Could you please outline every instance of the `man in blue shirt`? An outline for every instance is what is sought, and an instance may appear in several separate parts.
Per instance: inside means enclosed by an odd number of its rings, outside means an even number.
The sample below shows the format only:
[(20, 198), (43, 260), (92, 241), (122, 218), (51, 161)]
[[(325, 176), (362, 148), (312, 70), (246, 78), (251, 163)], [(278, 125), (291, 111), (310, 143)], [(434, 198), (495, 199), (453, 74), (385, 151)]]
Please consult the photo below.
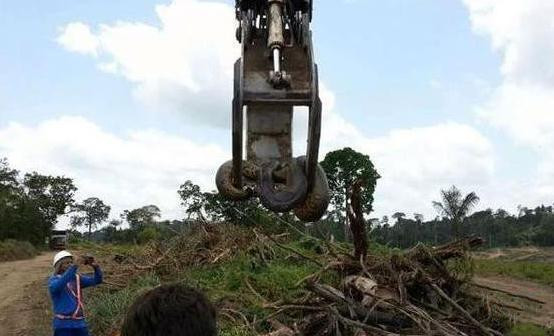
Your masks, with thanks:
[[(88, 329), (84, 315), (83, 298), (81, 292), (83, 288), (97, 285), (102, 283), (102, 272), (99, 266), (93, 259), (84, 258), (80, 257), (75, 265), (73, 255), (67, 251), (61, 251), (55, 255), (53, 262), (54, 274), (48, 279), (48, 288), (52, 300), (54, 312), (53, 326), (54, 330), (54, 336), (89, 336)], [(89, 265), (93, 267), (94, 271), (94, 277), (81, 275), (77, 272), (79, 267), (84, 265)]]

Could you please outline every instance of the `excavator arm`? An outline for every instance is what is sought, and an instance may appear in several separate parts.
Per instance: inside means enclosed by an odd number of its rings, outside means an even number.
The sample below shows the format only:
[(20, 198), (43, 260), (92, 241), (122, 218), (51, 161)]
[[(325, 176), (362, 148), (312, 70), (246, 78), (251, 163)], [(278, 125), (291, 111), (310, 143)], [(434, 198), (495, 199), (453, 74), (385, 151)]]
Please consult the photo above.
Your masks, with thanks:
[[(232, 145), (233, 159), (223, 164), (217, 172), (216, 184), (220, 193), (229, 199), (242, 200), (252, 197), (259, 197), (263, 205), (272, 211), (283, 212), (293, 210), (297, 217), (304, 221), (316, 221), (324, 215), (329, 202), (329, 189), (325, 174), (318, 163), (321, 122), (321, 102), (319, 97), (317, 67), (314, 61), (310, 25), (312, 13), (312, 0), (236, 0), (236, 16), (239, 24), (236, 36), (242, 47), (241, 57), (236, 61), (234, 69), (234, 94), (232, 108)], [(307, 106), (309, 115), (307, 147), (305, 156), (294, 158), (292, 154), (292, 121), (295, 106)], [(243, 152), (245, 145), (243, 137), (245, 113), (246, 117), (246, 160)]]

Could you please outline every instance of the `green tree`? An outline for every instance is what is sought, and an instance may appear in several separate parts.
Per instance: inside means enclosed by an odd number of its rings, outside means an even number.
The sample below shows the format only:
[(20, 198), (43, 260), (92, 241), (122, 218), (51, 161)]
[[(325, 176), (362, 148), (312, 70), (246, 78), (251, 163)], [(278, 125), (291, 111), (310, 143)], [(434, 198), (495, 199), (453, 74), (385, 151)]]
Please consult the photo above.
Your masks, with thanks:
[(137, 236), (138, 242), (141, 244), (143, 244), (153, 240), (159, 240), (161, 236), (160, 231), (153, 226), (147, 226), (140, 231)]
[(321, 164), (327, 176), (331, 194), (331, 216), (336, 217), (345, 225), (345, 233), (349, 231), (346, 213), (346, 209), (348, 205), (348, 199), (349, 189), (357, 179), (363, 180), (364, 187), (361, 192), (361, 205), (363, 213), (367, 215), (372, 211), (373, 197), (377, 181), (380, 177), (369, 157), (348, 147), (339, 150), (328, 152)]
[(19, 173), (17, 170), (10, 168), (9, 164), (6, 158), (2, 158), (0, 161), (0, 200), (2, 200), (3, 196), (7, 196), (7, 194), (10, 194), (16, 191), (19, 187), (18, 177)]
[(464, 218), (468, 215), (471, 210), (479, 201), (479, 197), (473, 192), (463, 196), (460, 190), (456, 186), (452, 186), (449, 190), (441, 190), (441, 195), (442, 201), (433, 201), (433, 205), (440, 215), (447, 218), (450, 222), (451, 226), (451, 230), (456, 238), (460, 238), (460, 227)]
[(161, 217), (161, 212), (159, 208), (155, 205), (148, 205), (140, 208), (135, 209), (131, 210), (125, 210), (121, 216), (129, 225), (132, 230), (137, 232), (142, 231), (145, 227), (153, 225), (156, 223), (156, 219)]
[(392, 215), (392, 218), (396, 219), (397, 223), (402, 219), (406, 217), (406, 214), (402, 212), (397, 212)]
[(424, 215), (419, 213), (414, 213), (414, 218), (418, 223), (422, 223), (424, 220)]
[(9, 238), (30, 241), (34, 244), (42, 244), (60, 215), (64, 215), (73, 201), (74, 193), (77, 189), (70, 178), (49, 176), (34, 173), (25, 175), (23, 181), (19, 181), (19, 172), (9, 166), (6, 158), (0, 160), (0, 239)]
[(183, 205), (188, 216), (187, 220), (193, 215), (201, 215), (201, 211), (206, 200), (205, 195), (201, 191), (200, 187), (188, 179), (185, 183), (180, 186), (178, 193), (181, 199), (181, 205)]
[(239, 202), (229, 200), (217, 192), (207, 192), (202, 194), (205, 200), (203, 208), (209, 219), (213, 221), (223, 220), (238, 224), (246, 225), (247, 226), (264, 221), (270, 216), (268, 211), (261, 207), (256, 199), (251, 199)]
[(90, 239), (92, 232), (92, 228), (96, 229), (99, 224), (107, 220), (111, 209), (111, 207), (107, 205), (101, 200), (95, 197), (91, 197), (86, 199), (81, 203), (74, 205), (74, 209), (75, 215), (72, 216), (70, 220), (71, 226), (75, 228), (85, 225), (84, 226), (88, 227), (88, 233)]
[(72, 179), (61, 176), (50, 176), (42, 175), (35, 172), (25, 175), (23, 183), (27, 196), (35, 203), (43, 215), (44, 219), (52, 226), (56, 223), (58, 216), (66, 214), (74, 203), (74, 195), (77, 189), (74, 184)]

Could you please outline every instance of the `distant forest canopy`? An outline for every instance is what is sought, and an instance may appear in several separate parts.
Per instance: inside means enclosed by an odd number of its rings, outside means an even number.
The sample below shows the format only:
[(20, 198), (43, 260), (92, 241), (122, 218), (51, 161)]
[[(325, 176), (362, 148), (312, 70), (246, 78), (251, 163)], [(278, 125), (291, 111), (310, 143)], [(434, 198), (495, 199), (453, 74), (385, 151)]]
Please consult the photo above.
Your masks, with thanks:
[[(541, 205), (534, 208), (522, 208), (518, 215), (513, 215), (500, 208), (495, 211), (488, 209), (475, 212), (462, 220), (460, 230), (460, 236), (479, 236), (485, 239), (488, 247), (507, 247), (533, 245), (544, 246), (554, 246), (554, 218), (553, 207)], [(404, 213), (396, 213), (390, 221), (386, 216), (380, 220), (374, 220), (371, 232), (371, 239), (379, 243), (391, 246), (403, 248), (412, 246), (420, 242), (435, 245), (450, 241), (454, 236), (450, 220), (444, 217), (426, 221), (405, 218)]]
[[(10, 167), (7, 159), (0, 159), (0, 240), (13, 239), (31, 242), (36, 245), (43, 244), (60, 216), (69, 215), (74, 236), (103, 242), (142, 243), (168, 237), (188, 226), (191, 221), (226, 221), (248, 226), (261, 225), (278, 229), (285, 221), (316, 236), (347, 241), (349, 232), (345, 211), (348, 204), (348, 188), (357, 178), (365, 181), (361, 195), (363, 212), (368, 219), (372, 210), (373, 196), (376, 184), (380, 177), (368, 156), (348, 148), (327, 153), (321, 164), (327, 175), (331, 192), (331, 204), (328, 214), (321, 221), (307, 225), (298, 222), (291, 213), (275, 214), (266, 210), (254, 199), (239, 203), (228, 201), (216, 192), (204, 192), (191, 181), (186, 181), (176, 190), (185, 213), (185, 218), (161, 221), (161, 210), (155, 205), (147, 205), (134, 209), (125, 210), (117, 217), (110, 217), (111, 207), (96, 197), (90, 197), (79, 203), (73, 198), (77, 188), (70, 177), (44, 175), (34, 172), (21, 176), (17, 170)], [(478, 196), (471, 192), (465, 195), (453, 185), (450, 189), (441, 190), (440, 201), (433, 202), (439, 216), (426, 222), (421, 214), (414, 214), (413, 219), (408, 219), (405, 212), (397, 212), (390, 217), (374, 218), (367, 221), (370, 242), (375, 242), (393, 247), (406, 248), (421, 242), (434, 245), (444, 243), (458, 237), (477, 235), (486, 239), (489, 247), (532, 245), (554, 246), (554, 218), (553, 207), (541, 205), (534, 208), (519, 207), (519, 214), (511, 214), (501, 209), (494, 211), (490, 209), (472, 212), (479, 200)], [(88, 233), (83, 234), (76, 230), (82, 226)]]

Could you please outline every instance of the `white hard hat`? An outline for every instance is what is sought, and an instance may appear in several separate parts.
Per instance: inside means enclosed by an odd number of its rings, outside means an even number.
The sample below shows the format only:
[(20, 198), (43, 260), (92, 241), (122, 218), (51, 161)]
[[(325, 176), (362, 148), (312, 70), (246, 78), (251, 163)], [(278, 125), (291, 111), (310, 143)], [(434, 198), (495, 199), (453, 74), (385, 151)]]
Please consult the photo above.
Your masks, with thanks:
[(59, 252), (54, 256), (53, 261), (53, 266), (55, 266), (57, 262), (66, 257), (73, 257), (73, 255), (69, 252), (64, 250)]

